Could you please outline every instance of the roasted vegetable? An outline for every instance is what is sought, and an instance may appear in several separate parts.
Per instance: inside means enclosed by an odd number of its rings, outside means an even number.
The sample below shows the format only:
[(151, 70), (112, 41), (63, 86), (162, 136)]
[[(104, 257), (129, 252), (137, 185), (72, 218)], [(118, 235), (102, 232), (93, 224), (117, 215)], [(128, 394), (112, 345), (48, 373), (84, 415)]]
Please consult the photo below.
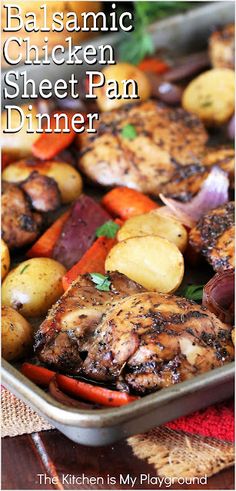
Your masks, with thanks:
[(123, 219), (126, 219), (152, 210), (158, 207), (158, 204), (147, 196), (140, 192), (136, 190), (125, 187), (117, 187), (112, 190), (105, 195), (101, 201), (103, 205), (113, 216), (117, 216)]
[(184, 261), (181, 253), (175, 244), (161, 237), (155, 236), (145, 236), (143, 237), (134, 237), (120, 242), (112, 248), (106, 260), (105, 265), (106, 271), (118, 271), (124, 274), (129, 278), (151, 291), (156, 291), (164, 293), (169, 293), (173, 292), (178, 288), (182, 281), (184, 272)]
[(72, 209), (71, 213), (62, 230), (62, 232), (54, 248), (53, 257), (64, 265), (68, 269), (70, 268), (79, 261), (92, 244), (95, 238), (96, 229), (110, 218), (107, 212), (97, 203), (91, 198), (83, 194), (76, 202)]
[[(69, 146), (72, 142), (75, 136), (74, 132), (70, 126), (70, 114), (67, 114), (70, 131), (69, 133), (55, 133), (54, 131), (56, 127), (55, 118), (52, 117), (50, 121), (50, 128), (52, 129), (52, 133), (44, 133), (38, 137), (38, 139), (33, 143), (32, 148), (32, 152), (34, 156), (43, 160), (48, 160), (54, 157), (59, 153)], [(62, 130), (64, 126), (64, 119), (60, 120), (60, 126)]]
[(105, 272), (105, 261), (108, 254), (116, 242), (116, 238), (108, 238), (102, 236), (97, 239), (92, 245), (85, 253), (82, 257), (64, 276), (62, 281), (64, 290), (67, 290), (71, 283), (81, 274), (90, 273), (94, 272), (104, 274)]
[(33, 343), (33, 333), (32, 328), (28, 321), (19, 313), (11, 307), (2, 305), (2, 328), (1, 332), (2, 354), (3, 358), (9, 361), (16, 360), (22, 357), (27, 354), (32, 347)]
[(53, 250), (61, 234), (63, 227), (67, 220), (70, 215), (70, 210), (68, 210), (59, 217), (44, 233), (35, 243), (29, 250), (26, 255), (30, 258), (35, 257), (52, 257)]
[[(103, 71), (106, 80), (112, 80), (116, 81), (119, 87), (119, 93), (123, 94), (124, 86), (123, 82), (126, 80), (134, 80), (137, 84), (138, 90), (138, 94), (139, 98), (134, 99), (130, 98), (123, 98), (109, 99), (106, 93), (108, 86), (107, 82), (105, 82), (105, 85), (94, 90), (97, 97), (97, 102), (98, 106), (101, 111), (108, 111), (116, 109), (128, 103), (141, 102), (149, 99), (151, 92), (151, 87), (148, 78), (143, 71), (132, 65), (127, 63), (116, 63), (118, 64), (107, 66)], [(133, 93), (132, 85), (128, 93), (131, 94)]]
[(28, 318), (29, 317), (38, 317), (45, 314), (51, 306), (60, 296), (63, 292), (62, 282), (62, 278), (65, 273), (65, 268), (60, 263), (48, 258), (35, 258), (24, 261), (20, 264), (7, 275), (2, 285), (2, 301), (3, 305), (11, 306)]
[(29, 160), (23, 160), (10, 164), (3, 172), (2, 178), (8, 182), (17, 183), (22, 182), (28, 178), (30, 174), (34, 171), (52, 178), (56, 181), (61, 194), (63, 204), (64, 203), (69, 203), (78, 198), (82, 190), (82, 180), (80, 175), (72, 166), (65, 162), (49, 161), (42, 162), (31, 159)]
[(234, 113), (235, 99), (234, 101), (235, 87), (235, 79), (233, 70), (226, 68), (216, 68), (203, 73), (193, 80), (190, 83), (184, 91), (182, 101), (184, 109), (197, 115), (206, 125), (220, 125), (226, 123)]
[(8, 247), (6, 243), (1, 239), (1, 280), (3, 281), (9, 270), (10, 266), (10, 255)]
[(106, 406), (111, 407), (115, 407), (125, 405), (135, 401), (139, 397), (132, 396), (125, 392), (111, 390), (103, 387), (94, 385), (77, 380), (63, 375), (57, 374), (56, 379), (60, 388), (65, 391), (74, 396), (76, 396), (88, 401), (94, 402)]
[(187, 245), (188, 237), (187, 231), (179, 221), (166, 217), (164, 217), (158, 214), (159, 209), (158, 209), (151, 212), (133, 217), (127, 220), (118, 232), (117, 238), (119, 242), (128, 239), (132, 237), (141, 237), (149, 235), (157, 235), (161, 237), (165, 238), (174, 243), (179, 249), (182, 253), (184, 251)]

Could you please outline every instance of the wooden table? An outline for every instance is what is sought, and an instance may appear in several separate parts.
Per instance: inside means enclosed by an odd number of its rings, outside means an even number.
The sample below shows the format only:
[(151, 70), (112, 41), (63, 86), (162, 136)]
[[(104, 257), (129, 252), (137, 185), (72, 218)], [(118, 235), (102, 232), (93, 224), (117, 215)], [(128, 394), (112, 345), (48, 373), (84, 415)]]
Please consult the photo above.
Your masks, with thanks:
[[(36, 490), (68, 489), (72, 490), (89, 489), (136, 489), (141, 486), (132, 486), (118, 484), (113, 485), (97, 483), (93, 485), (85, 482), (84, 484), (62, 483), (62, 476), (68, 474), (81, 477), (84, 473), (85, 479), (101, 477), (107, 483), (107, 473), (119, 480), (119, 474), (134, 476), (142, 473), (156, 476), (154, 468), (145, 462), (134, 457), (130, 448), (124, 440), (112, 446), (96, 448), (87, 447), (75, 444), (57, 431), (53, 430), (29, 435), (25, 435), (13, 438), (6, 438), (2, 440), (2, 490), (21, 490), (25, 489)], [(170, 487), (165, 486), (143, 484), (143, 489), (192, 489), (229, 490), (234, 489), (234, 473), (232, 467), (216, 475), (209, 479), (207, 485), (197, 486), (186, 486), (177, 485)], [(40, 486), (40, 478), (42, 483)]]

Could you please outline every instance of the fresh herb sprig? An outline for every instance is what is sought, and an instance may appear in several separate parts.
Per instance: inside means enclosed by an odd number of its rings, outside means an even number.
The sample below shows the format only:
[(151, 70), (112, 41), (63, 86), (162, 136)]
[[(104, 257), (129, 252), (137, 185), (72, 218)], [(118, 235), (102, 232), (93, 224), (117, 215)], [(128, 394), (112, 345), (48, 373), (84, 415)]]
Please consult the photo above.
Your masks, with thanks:
[(160, 1), (156, 2), (146, 1), (136, 1), (134, 4), (134, 30), (132, 34), (128, 33), (122, 42), (120, 43), (119, 54), (121, 61), (125, 61), (136, 65), (145, 57), (153, 54), (155, 50), (152, 38), (147, 29), (148, 25), (156, 20), (188, 10), (194, 6), (195, 2), (173, 1)]
[(111, 281), (110, 281), (108, 276), (103, 275), (99, 273), (90, 273), (90, 276), (94, 284), (96, 289), (102, 291), (110, 291), (110, 289)]
[(135, 127), (131, 124), (128, 124), (124, 126), (121, 131), (121, 136), (126, 139), (131, 140), (135, 139), (137, 136), (137, 132)]
[(110, 220), (106, 222), (98, 228), (97, 227), (96, 233), (96, 237), (99, 237), (104, 236), (108, 238), (114, 238), (116, 235), (120, 227), (118, 224), (111, 220)]
[(180, 292), (181, 296), (182, 296), (190, 300), (193, 300), (197, 302), (202, 300), (203, 292), (204, 285), (196, 285), (192, 284), (194, 285), (189, 285), (181, 290)]

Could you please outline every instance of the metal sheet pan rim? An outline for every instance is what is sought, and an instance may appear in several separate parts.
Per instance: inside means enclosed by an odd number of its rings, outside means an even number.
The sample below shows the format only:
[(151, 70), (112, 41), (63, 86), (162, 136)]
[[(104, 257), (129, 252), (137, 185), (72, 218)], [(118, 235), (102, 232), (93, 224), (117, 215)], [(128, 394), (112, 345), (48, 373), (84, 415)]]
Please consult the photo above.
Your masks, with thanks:
[(69, 408), (57, 402), (48, 394), (31, 382), (7, 362), (3, 359), (2, 364), (2, 383), (8, 387), (21, 397), (35, 406), (47, 417), (65, 425), (69, 425), (74, 424), (83, 427), (98, 427), (119, 424), (132, 418), (147, 414), (150, 411), (173, 401), (173, 399), (177, 399), (207, 386), (212, 387), (223, 381), (227, 382), (234, 379), (235, 367), (234, 361), (221, 367), (170, 387), (146, 396), (129, 405), (116, 408), (91, 410), (80, 410), (73, 408)]

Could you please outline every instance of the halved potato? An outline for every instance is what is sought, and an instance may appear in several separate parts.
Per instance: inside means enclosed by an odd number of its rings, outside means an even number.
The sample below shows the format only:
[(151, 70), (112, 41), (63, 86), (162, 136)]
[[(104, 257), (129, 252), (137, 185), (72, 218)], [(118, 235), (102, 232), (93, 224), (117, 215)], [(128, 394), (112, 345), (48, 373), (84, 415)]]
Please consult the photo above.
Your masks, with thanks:
[(4, 169), (2, 176), (4, 180), (15, 183), (20, 182), (28, 178), (31, 172), (35, 171), (52, 178), (57, 182), (62, 198), (62, 203), (69, 203), (78, 198), (82, 191), (82, 179), (78, 171), (73, 167), (67, 163), (63, 162), (47, 161), (43, 162), (31, 160), (21, 160), (11, 164)]
[(182, 105), (188, 111), (197, 114), (202, 121), (209, 125), (220, 125), (227, 122), (234, 112), (235, 100), (235, 76), (233, 70), (226, 68), (215, 68), (203, 73), (190, 82), (183, 94)]
[(3, 358), (9, 361), (18, 359), (26, 355), (28, 351), (32, 348), (33, 344), (33, 329), (29, 323), (22, 315), (12, 308), (8, 306), (2, 306), (1, 314), (2, 316), (1, 342), (2, 344), (2, 354)]
[(140, 237), (150, 235), (157, 235), (161, 237), (165, 238), (174, 243), (179, 249), (182, 253), (184, 251), (187, 245), (188, 235), (186, 230), (181, 223), (173, 219), (168, 217), (164, 217), (158, 214), (158, 209), (150, 213), (147, 213), (133, 217), (127, 220), (124, 224), (119, 230), (117, 235), (118, 241), (126, 240), (132, 237)]
[(63, 293), (62, 278), (66, 271), (64, 266), (58, 262), (50, 258), (41, 257), (29, 259), (21, 263), (13, 269), (12, 269), (3, 282), (2, 287), (2, 304), (13, 308), (18, 311), (27, 318), (32, 317), (39, 317), (47, 313), (48, 309), (54, 304)]
[(184, 261), (181, 253), (175, 244), (164, 238), (157, 236), (145, 236), (143, 237), (133, 237), (118, 243), (111, 250), (106, 260), (105, 265), (106, 271), (118, 271), (124, 274), (131, 279), (137, 282), (150, 291), (156, 291), (164, 293), (174, 292), (178, 288), (182, 281), (184, 272)]
[[(103, 87), (99, 87), (93, 91), (97, 98), (97, 102), (98, 106), (101, 111), (108, 111), (116, 109), (126, 104), (131, 103), (138, 102), (142, 102), (150, 98), (151, 92), (151, 87), (150, 82), (146, 74), (141, 70), (137, 67), (131, 64), (127, 63), (117, 63), (114, 65), (110, 65), (104, 68), (103, 71), (106, 80)], [(109, 89), (108, 82), (112, 80), (118, 84), (119, 90), (119, 94), (123, 95), (124, 87), (124, 80), (133, 80), (137, 83), (138, 89), (138, 99), (126, 99), (122, 97), (118, 98), (109, 99), (106, 94), (108, 87)], [(129, 89), (129, 95), (132, 94), (132, 90)]]
[(10, 255), (8, 247), (6, 243), (1, 239), (1, 280), (3, 281), (9, 270), (10, 266)]

